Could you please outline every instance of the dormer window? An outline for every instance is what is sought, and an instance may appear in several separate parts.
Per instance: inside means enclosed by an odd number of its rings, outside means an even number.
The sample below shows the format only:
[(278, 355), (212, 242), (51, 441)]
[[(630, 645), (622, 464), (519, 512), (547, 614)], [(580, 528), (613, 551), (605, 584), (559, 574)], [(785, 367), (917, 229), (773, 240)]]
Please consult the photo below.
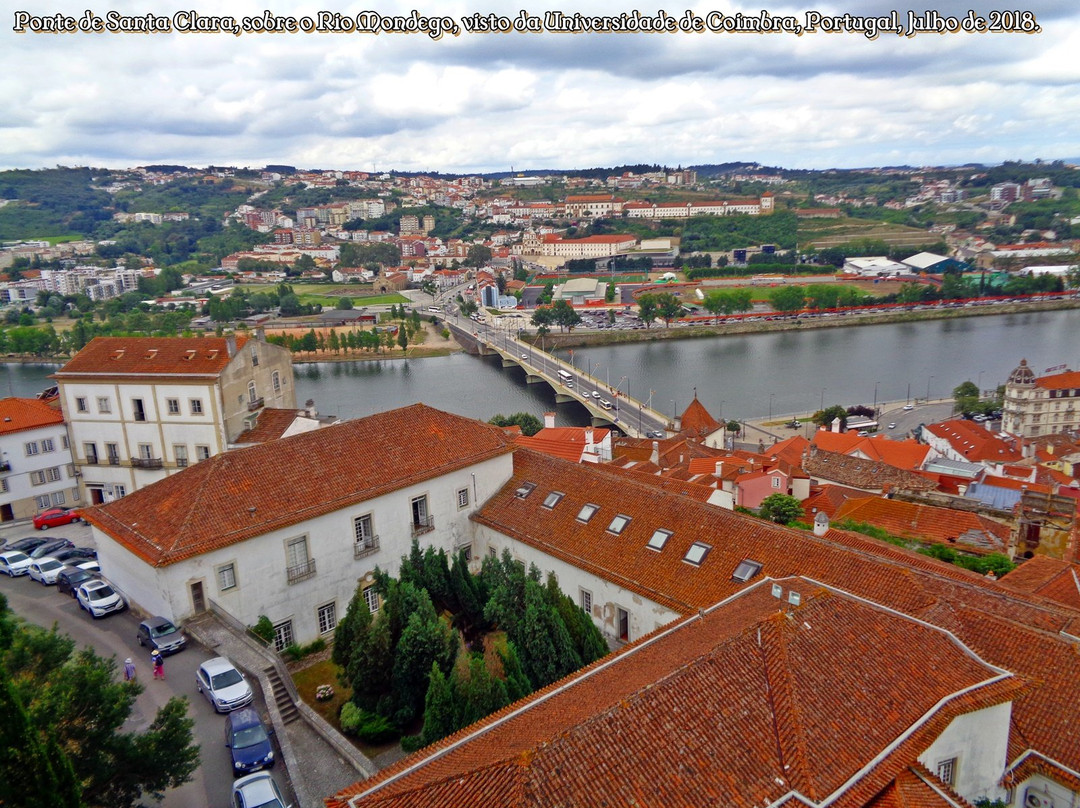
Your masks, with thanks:
[(591, 503), (587, 503), (580, 510), (576, 517), (577, 521), (584, 523), (588, 523), (595, 513), (599, 510), (599, 506)]

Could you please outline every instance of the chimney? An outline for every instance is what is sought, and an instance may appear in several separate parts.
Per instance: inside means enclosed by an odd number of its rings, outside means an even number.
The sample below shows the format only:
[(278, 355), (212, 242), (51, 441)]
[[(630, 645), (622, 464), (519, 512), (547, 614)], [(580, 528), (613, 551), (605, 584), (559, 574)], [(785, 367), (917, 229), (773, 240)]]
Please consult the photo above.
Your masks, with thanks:
[(318, 417), (317, 408), (316, 410), (314, 399), (308, 399), (305, 403), (305, 410), (307, 417), (314, 419)]
[(720, 476), (723, 472), (723, 461), (716, 461), (715, 466), (715, 472), (714, 472), (716, 476)]
[(556, 412), (544, 412), (544, 428), (555, 428), (555, 422)]
[(829, 517), (823, 512), (819, 512), (814, 519), (813, 531), (815, 536), (823, 536), (829, 529)]
[(265, 327), (259, 326), (254, 330), (255, 337), (258, 341), (266, 343)]
[(586, 445), (592, 445), (594, 442), (594, 431), (592, 427), (586, 427), (584, 433), (584, 439)]
[(225, 336), (226, 344), (226, 348), (228, 357), (231, 358), (237, 353), (237, 343), (235, 334), (229, 334)]
[(650, 462), (654, 465), (659, 466), (659, 446), (658, 441), (653, 440), (652, 445), (652, 451), (650, 457)]
[(834, 433), (841, 433), (841, 420), (838, 416), (833, 419), (831, 423), (831, 431)]

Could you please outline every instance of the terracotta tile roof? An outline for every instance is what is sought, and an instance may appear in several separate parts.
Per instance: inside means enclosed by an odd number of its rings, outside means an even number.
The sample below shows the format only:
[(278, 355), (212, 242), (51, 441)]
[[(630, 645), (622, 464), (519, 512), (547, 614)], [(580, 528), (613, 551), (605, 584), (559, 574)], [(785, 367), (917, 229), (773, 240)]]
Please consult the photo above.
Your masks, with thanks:
[(15, 433), (64, 423), (64, 419), (61, 412), (47, 403), (38, 399), (17, 398), (0, 399), (0, 435)]
[(860, 454), (868, 459), (880, 461), (904, 470), (915, 470), (921, 467), (930, 451), (930, 447), (909, 439), (901, 440), (894, 440), (885, 436), (870, 437), (851, 432), (843, 433), (834, 433), (820, 429), (814, 436), (812, 443), (820, 449), (848, 455)]
[(805, 514), (809, 517), (818, 512), (823, 512), (832, 519), (836, 511), (848, 500), (854, 498), (860, 498), (865, 496), (865, 492), (857, 489), (836, 485), (828, 484), (820, 487), (801, 503)]
[(771, 459), (783, 461), (793, 468), (801, 468), (802, 457), (810, 443), (804, 436), (796, 434), (777, 443), (766, 449), (766, 453)]
[(712, 417), (695, 395), (690, 404), (683, 413), (680, 420), (681, 432), (689, 436), (703, 438), (715, 432), (721, 428), (721, 424)]
[[(148, 563), (161, 567), (319, 516), (514, 450), (500, 428), (417, 404), (260, 445), (217, 455), (116, 501), (84, 511), (85, 518)], [(333, 472), (333, 485), (327, 485), (327, 474)]]
[(1074, 371), (1036, 378), (1035, 383), (1036, 387), (1044, 389), (1080, 389), (1080, 372)]
[(1025, 561), (1001, 579), (1002, 585), (1016, 591), (1045, 597), (1069, 607), (1080, 610), (1080, 565), (1046, 556), (1037, 555)]
[(280, 439), (285, 431), (293, 424), (297, 417), (306, 415), (306, 411), (302, 409), (286, 409), (266, 407), (259, 411), (255, 427), (241, 433), (233, 443), (242, 445), (263, 443)]
[[(187, 376), (200, 375), (218, 376), (230, 361), (226, 337), (185, 338), (119, 337), (97, 337), (90, 342), (53, 376), (60, 381), (72, 381), (82, 376), (179, 375)], [(245, 336), (236, 336), (237, 350), (241, 349), (249, 339)]]
[[(803, 603), (790, 613), (778, 612), (767, 585), (753, 587), (732, 601), (625, 648), (622, 652), (385, 770), (370, 781), (357, 783), (327, 801), (328, 808), (342, 808), (351, 797), (368, 794), (353, 806), (446, 806), (708, 805), (749, 806), (771, 804), (793, 790), (814, 801), (851, 792), (861, 806), (911, 765), (930, 737), (958, 714), (1009, 699), (1020, 683), (969, 655), (944, 632), (799, 579), (786, 579), (781, 586), (800, 593)], [(898, 750), (864, 773), (859, 769), (898, 739)], [(865, 664), (869, 647), (882, 657), (880, 664)]]
[(918, 763), (903, 772), (884, 790), (867, 804), (867, 808), (957, 808), (970, 808), (970, 804)]
[(803, 469), (814, 478), (866, 490), (880, 491), (898, 488), (910, 490), (932, 490), (936, 487), (932, 481), (916, 473), (897, 468), (881, 461), (870, 460), (822, 450), (811, 447), (802, 464)]
[(1014, 462), (1022, 459), (1022, 454), (1012, 443), (990, 432), (984, 427), (964, 419), (953, 419), (923, 427), (937, 437), (947, 440), (952, 448), (970, 462)]
[(923, 540), (946, 544), (959, 544), (975, 552), (1006, 552), (1010, 533), (1008, 526), (970, 512), (913, 503), (879, 497), (864, 497), (848, 500), (835, 512), (835, 520), (848, 519), (877, 526), (898, 537)]

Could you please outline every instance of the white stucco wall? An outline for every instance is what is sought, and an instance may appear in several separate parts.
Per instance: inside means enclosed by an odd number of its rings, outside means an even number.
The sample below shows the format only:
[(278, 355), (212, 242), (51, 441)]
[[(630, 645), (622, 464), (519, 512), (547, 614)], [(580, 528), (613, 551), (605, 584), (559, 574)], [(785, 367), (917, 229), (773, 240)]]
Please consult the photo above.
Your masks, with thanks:
[[(74, 478), (71, 453), (65, 445), (68, 438), (65, 424), (61, 423), (0, 436), (0, 459), (8, 463), (11, 470), (0, 473), (7, 485), (7, 491), (0, 491), (0, 503), (11, 504), (14, 519), (28, 518), (43, 510), (37, 502), (37, 497), (50, 495), (50, 506), (57, 505), (72, 507), (82, 503), (78, 498), (78, 481)], [(44, 484), (34, 485), (33, 472), (48, 473), (50, 469), (59, 469), (59, 480), (49, 480), (46, 475)], [(26, 443), (36, 443), (37, 453), (27, 454)], [(54, 502), (56, 493), (62, 494), (63, 502)], [(52, 450), (45, 450), (45, 441), (51, 441)]]
[[(421, 547), (434, 546), (452, 553), (457, 547), (471, 545), (474, 527), (468, 516), (512, 476), (512, 458), (509, 454), (306, 521), (164, 567), (153, 568), (95, 528), (102, 570), (142, 610), (181, 622), (193, 614), (190, 584), (201, 580), (206, 597), (248, 626), (264, 614), (275, 623), (291, 619), (296, 642), (307, 643), (319, 636), (317, 609), (333, 602), (340, 620), (359, 582), (369, 578), (376, 566), (396, 575), (400, 558), (408, 553), (412, 542), (411, 499), (426, 494), (429, 514), (434, 518), (434, 530), (418, 536)], [(315, 561), (315, 576), (290, 584), (287, 579), (287, 541), (306, 535), (309, 558)], [(370, 513), (374, 532), (379, 538), (379, 550), (355, 559), (353, 519)], [(219, 587), (218, 569), (233, 563), (237, 586), (224, 590)], [(462, 488), (469, 491), (469, 506), (459, 509), (457, 495)]]
[(1009, 726), (1012, 706), (1009, 702), (962, 715), (956, 718), (917, 759), (932, 772), (937, 772), (939, 763), (951, 759), (956, 759), (954, 790), (970, 802), (983, 798), (992, 800), (1006, 798), (1006, 792), (998, 784), (1007, 764)]
[(627, 610), (630, 619), (628, 640), (633, 641), (679, 618), (680, 614), (668, 608), (547, 554), (523, 542), (513, 539), (482, 525), (476, 525), (476, 538), (472, 557), (478, 561), (493, 550), (500, 557), (504, 550), (509, 550), (512, 556), (526, 565), (536, 564), (546, 578), (547, 572), (554, 572), (562, 591), (580, 605), (582, 589), (592, 594), (592, 618), (608, 640), (618, 639), (616, 617), (618, 609)]
[(1041, 775), (1034, 775), (1017, 786), (1014, 791), (1014, 798), (1012, 804), (1018, 808), (1077, 808), (1080, 804), (1080, 795), (1057, 783)]

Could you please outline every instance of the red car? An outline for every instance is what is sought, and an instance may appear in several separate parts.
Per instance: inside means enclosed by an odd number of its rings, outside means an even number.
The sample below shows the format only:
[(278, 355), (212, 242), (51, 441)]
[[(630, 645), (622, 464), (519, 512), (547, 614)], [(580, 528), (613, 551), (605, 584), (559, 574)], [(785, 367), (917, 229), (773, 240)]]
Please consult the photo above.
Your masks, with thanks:
[(45, 530), (51, 527), (65, 525), (75, 522), (81, 521), (81, 515), (76, 509), (54, 508), (50, 508), (36, 515), (33, 519), (33, 524), (35, 529)]

